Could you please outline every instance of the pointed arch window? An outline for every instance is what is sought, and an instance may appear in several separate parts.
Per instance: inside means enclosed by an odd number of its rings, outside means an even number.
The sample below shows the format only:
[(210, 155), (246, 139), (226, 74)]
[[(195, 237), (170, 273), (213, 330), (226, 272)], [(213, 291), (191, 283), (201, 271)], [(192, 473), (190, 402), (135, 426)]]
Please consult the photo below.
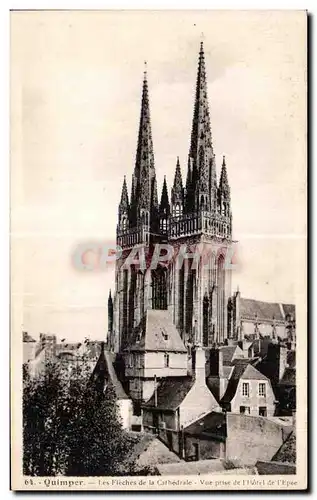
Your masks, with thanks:
[(160, 268), (152, 271), (152, 308), (158, 310), (167, 310), (167, 272), (165, 268)]
[(209, 343), (209, 300), (206, 294), (203, 300), (203, 345), (208, 347)]
[(122, 230), (126, 230), (127, 228), (127, 218), (125, 214), (122, 218), (121, 222), (121, 226)]

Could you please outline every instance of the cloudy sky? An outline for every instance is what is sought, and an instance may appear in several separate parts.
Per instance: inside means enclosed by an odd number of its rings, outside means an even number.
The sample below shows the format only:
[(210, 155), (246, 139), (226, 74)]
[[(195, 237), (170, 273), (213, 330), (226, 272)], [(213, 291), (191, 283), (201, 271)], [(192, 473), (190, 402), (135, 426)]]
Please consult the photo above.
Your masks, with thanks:
[(304, 12), (258, 11), (82, 12), (16, 12), (11, 15), (11, 110), (12, 208), (11, 212), (12, 242), (12, 287), (15, 328), (28, 330), (36, 338), (40, 332), (50, 332), (69, 339), (103, 338), (107, 328), (107, 295), (114, 282), (114, 268), (85, 273), (74, 268), (72, 256), (77, 245), (92, 241), (102, 244), (115, 241), (117, 210), (123, 177), (126, 173), (129, 187), (135, 159), (144, 59), (147, 63), (155, 159), (159, 190), (165, 173), (170, 187), (178, 154), (185, 178), (189, 145), (199, 47), (203, 32), (213, 139), (219, 173), (223, 153), (226, 157), (232, 200), (234, 237), (238, 242), (239, 267), (233, 274), (233, 287), (239, 286), (243, 296), (272, 301), (297, 302), (305, 270), (300, 264), (305, 256), (305, 194), (306, 186), (305, 101), (306, 21)]

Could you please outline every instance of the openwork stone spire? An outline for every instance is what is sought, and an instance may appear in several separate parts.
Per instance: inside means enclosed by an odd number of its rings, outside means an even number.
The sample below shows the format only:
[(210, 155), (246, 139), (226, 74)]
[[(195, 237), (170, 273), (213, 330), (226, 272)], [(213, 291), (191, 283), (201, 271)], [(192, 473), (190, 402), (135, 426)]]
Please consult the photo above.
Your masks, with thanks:
[(169, 215), (170, 211), (170, 207), (169, 202), (167, 185), (166, 180), (166, 176), (164, 176), (161, 198), (160, 207), (160, 214), (164, 214)]
[(225, 156), (223, 156), (223, 159), (221, 173), (219, 185), (219, 189), (221, 192), (226, 198), (226, 199), (230, 200), (230, 190), (227, 173)]
[(152, 203), (157, 203), (157, 193), (152, 136), (150, 115), (149, 96), (147, 76), (147, 72), (145, 70), (144, 75), (142, 93), (140, 121), (139, 128), (137, 149), (135, 167), (132, 182), (132, 191), (131, 210), (132, 218), (131, 223), (136, 226), (145, 216), (149, 219), (152, 208)]
[(229, 216), (231, 215), (230, 196), (230, 188), (228, 180), (226, 164), (225, 156), (223, 156), (223, 159), (220, 179), (219, 183), (218, 196), (218, 210), (222, 215)]
[(126, 180), (126, 176), (124, 176), (124, 179), (122, 187), (121, 198), (119, 206), (119, 215), (121, 215), (124, 213), (128, 213), (129, 209), (129, 203), (127, 187)]
[(203, 43), (201, 41), (199, 56), (196, 90), (190, 148), (186, 192), (186, 202), (187, 212), (192, 211), (197, 212), (201, 210), (208, 211), (212, 211), (216, 209), (216, 198), (217, 189), (215, 160), (213, 151), (209, 109), (207, 91), (207, 84)]
[(184, 190), (183, 192), (183, 187), (181, 171), (180, 166), (179, 157), (177, 157), (177, 161), (176, 166), (173, 186), (171, 192), (171, 203), (172, 211), (173, 215), (177, 215), (178, 210), (181, 214), (183, 210), (183, 203), (184, 201), (183, 196)]

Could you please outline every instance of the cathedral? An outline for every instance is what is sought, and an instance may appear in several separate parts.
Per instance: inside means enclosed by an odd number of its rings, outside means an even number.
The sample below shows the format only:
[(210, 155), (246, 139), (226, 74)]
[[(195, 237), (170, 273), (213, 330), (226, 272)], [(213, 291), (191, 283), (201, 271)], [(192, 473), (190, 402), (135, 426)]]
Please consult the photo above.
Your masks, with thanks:
[[(225, 265), (226, 252), (232, 243), (232, 216), (226, 162), (224, 156), (219, 183), (217, 182), (216, 161), (213, 146), (207, 90), (207, 82), (203, 46), (202, 42), (200, 47), (192, 128), (186, 182), (183, 183), (180, 164), (177, 157), (174, 180), (170, 197), (165, 177), (159, 201), (158, 197), (151, 127), (149, 92), (146, 72), (143, 82), (140, 122), (135, 167), (132, 176), (132, 190), (129, 198), (126, 182), (124, 178), (119, 209), (117, 231), (117, 243), (124, 250), (117, 264), (113, 322), (111, 330), (113, 348), (119, 350), (128, 343), (132, 333), (148, 309), (169, 311), (184, 343), (208, 346), (216, 342), (221, 342), (231, 334), (227, 320), (227, 305), (230, 294), (231, 274)], [(203, 258), (193, 266), (193, 259), (185, 258), (181, 266), (177, 266), (175, 259), (167, 266), (162, 265), (156, 269), (137, 269), (134, 265), (124, 266), (125, 258), (136, 245), (143, 245), (146, 255), (150, 256), (156, 243), (167, 243), (174, 248), (176, 254), (181, 245), (187, 245), (189, 253), (203, 243)]]
[[(268, 307), (257, 301), (240, 301), (240, 292), (231, 294), (232, 225), (233, 221), (226, 159), (223, 155), (220, 177), (218, 182), (207, 91), (207, 81), (203, 43), (200, 44), (194, 106), (186, 180), (183, 181), (180, 162), (177, 156), (173, 186), (170, 195), (165, 176), (160, 198), (158, 194), (151, 127), (150, 98), (146, 71), (143, 81), (140, 120), (135, 165), (132, 176), (130, 197), (124, 177), (118, 212), (117, 244), (123, 251), (116, 263), (114, 296), (108, 295), (108, 347), (123, 364), (116, 367), (125, 389), (133, 401), (148, 402), (163, 381), (173, 380), (173, 385), (167, 392), (183, 392), (189, 376), (197, 380), (204, 380), (198, 373), (205, 373), (205, 352), (213, 348), (244, 340), (244, 333), (254, 334), (253, 338), (260, 338), (261, 325), (272, 339), (285, 325), (283, 307), (277, 304)], [(158, 246), (172, 250), (172, 258), (159, 260), (156, 266), (150, 265)], [(205, 392), (205, 382), (201, 382), (202, 399), (210, 398), (210, 391)], [(209, 400), (209, 410), (216, 402)], [(146, 264), (141, 265), (141, 253)]]

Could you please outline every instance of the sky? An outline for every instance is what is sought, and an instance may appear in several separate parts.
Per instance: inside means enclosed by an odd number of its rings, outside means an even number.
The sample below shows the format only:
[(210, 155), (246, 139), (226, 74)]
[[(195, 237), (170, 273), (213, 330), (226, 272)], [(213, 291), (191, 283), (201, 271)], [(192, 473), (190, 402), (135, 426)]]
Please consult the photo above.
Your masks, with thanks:
[(238, 268), (233, 273), (233, 290), (238, 286), (243, 297), (297, 304), (301, 300), (306, 250), (306, 23), (304, 11), (51, 11), (11, 12), (11, 285), (13, 326), (18, 330), (26, 330), (37, 339), (40, 332), (54, 333), (69, 340), (103, 339), (107, 330), (107, 300), (109, 291), (114, 285), (114, 267), (87, 272), (76, 269), (72, 257), (76, 248), (92, 241), (101, 245), (115, 242), (117, 212), (123, 178), (126, 174), (129, 191), (135, 160), (143, 74), (145, 59), (147, 64), (156, 173), (160, 192), (165, 174), (170, 188), (173, 180), (177, 156), (179, 156), (184, 180), (186, 175), (200, 40), (204, 42), (212, 132), (219, 179), (222, 156), (226, 155), (233, 216), (233, 237), (237, 242)]

